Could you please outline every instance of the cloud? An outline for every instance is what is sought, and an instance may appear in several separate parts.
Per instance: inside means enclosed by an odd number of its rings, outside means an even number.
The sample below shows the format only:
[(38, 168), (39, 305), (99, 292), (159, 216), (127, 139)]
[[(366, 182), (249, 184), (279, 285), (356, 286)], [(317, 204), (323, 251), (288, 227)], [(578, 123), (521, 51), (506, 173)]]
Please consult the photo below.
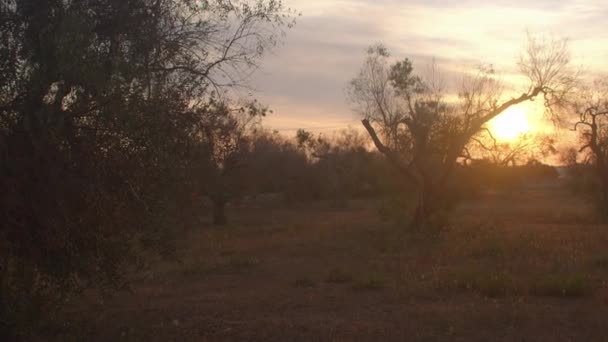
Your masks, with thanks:
[(516, 71), (515, 62), (525, 42), (525, 31), (569, 37), (576, 63), (588, 65), (590, 69), (607, 71), (608, 43), (608, 32), (605, 28), (608, 11), (603, 1), (595, 0), (525, 0), (459, 0), (455, 1), (423, 0), (283, 0), (287, 5), (296, 9), (303, 14), (295, 28), (289, 31), (284, 44), (265, 60), (261, 72), (255, 76), (254, 85), (260, 98), (276, 110), (267, 124), (287, 128), (300, 124), (303, 128), (328, 127), (341, 122), (356, 122), (345, 99), (344, 88), (363, 62), (365, 47), (381, 41), (398, 57), (411, 57), (417, 67), (427, 64), (433, 57), (451, 78), (456, 78), (458, 71), (483, 63), (492, 63), (510, 79)]

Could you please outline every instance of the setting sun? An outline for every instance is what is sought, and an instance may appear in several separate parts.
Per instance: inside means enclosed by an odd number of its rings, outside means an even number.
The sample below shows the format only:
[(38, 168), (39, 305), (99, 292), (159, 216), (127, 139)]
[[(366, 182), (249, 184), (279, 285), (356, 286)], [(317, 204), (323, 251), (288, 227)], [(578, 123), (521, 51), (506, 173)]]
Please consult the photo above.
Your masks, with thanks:
[(492, 133), (497, 139), (505, 141), (514, 140), (526, 133), (531, 129), (525, 113), (521, 108), (511, 107), (490, 122), (490, 129)]

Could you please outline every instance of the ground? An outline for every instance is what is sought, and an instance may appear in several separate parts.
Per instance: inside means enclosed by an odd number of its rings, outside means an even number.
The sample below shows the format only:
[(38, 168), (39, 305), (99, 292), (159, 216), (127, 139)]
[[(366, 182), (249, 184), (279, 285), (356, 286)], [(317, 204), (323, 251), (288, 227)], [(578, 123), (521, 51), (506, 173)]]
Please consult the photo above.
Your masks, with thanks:
[(412, 232), (381, 219), (374, 201), (355, 201), (344, 209), (332, 209), (322, 203), (276, 207), (243, 205), (228, 211), (233, 223), (225, 228), (200, 227), (189, 232), (179, 242), (180, 262), (159, 261), (135, 278), (132, 293), (125, 292), (104, 300), (89, 294), (72, 304), (66, 314), (66, 330), (87, 340), (172, 341), (492, 341), (603, 341), (608, 339), (608, 226), (595, 223), (589, 206), (556, 187), (529, 187), (508, 192), (489, 192), (458, 207), (442, 229), (431, 233)]

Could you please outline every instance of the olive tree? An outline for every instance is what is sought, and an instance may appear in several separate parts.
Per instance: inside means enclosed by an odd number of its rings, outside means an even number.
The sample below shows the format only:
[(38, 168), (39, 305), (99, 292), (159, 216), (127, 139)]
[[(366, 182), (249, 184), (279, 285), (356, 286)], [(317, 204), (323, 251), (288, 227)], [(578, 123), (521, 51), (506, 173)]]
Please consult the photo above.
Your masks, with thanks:
[(431, 68), (430, 76), (423, 77), (415, 73), (412, 62), (406, 59), (392, 63), (387, 49), (380, 45), (369, 48), (361, 70), (350, 83), (348, 88), (349, 98), (356, 112), (363, 117), (362, 123), (379, 151), (387, 157), (412, 186), (416, 200), (416, 205), (413, 214), (413, 224), (421, 227), (431, 216), (445, 205), (444, 199), (450, 191), (447, 187), (456, 165), (474, 139), (489, 132), (487, 126), (488, 122), (513, 106), (542, 96), (548, 109), (560, 105), (574, 85), (576, 74), (569, 69), (570, 59), (565, 40), (542, 41), (530, 37), (528, 47), (519, 62), (519, 70), (530, 82), (519, 96), (510, 97), (498, 80), (492, 67), (482, 67), (475, 73), (467, 75), (457, 91), (455, 100), (451, 99), (436, 67)]
[[(581, 144), (578, 153), (587, 153), (587, 162), (593, 166), (595, 176), (599, 184), (597, 188), (599, 197), (598, 200), (599, 206), (603, 215), (608, 217), (608, 102), (608, 79), (602, 78), (582, 88), (577, 99), (573, 103), (573, 111), (577, 117), (572, 130), (578, 131)], [(569, 157), (576, 162), (576, 155)]]
[(279, 1), (169, 0), (1, 0), (0, 5), (0, 331), (8, 340), (26, 334), (42, 316), (47, 315), (70, 294), (87, 287), (113, 289), (124, 285), (124, 275), (139, 250), (160, 249), (171, 230), (183, 223), (180, 211), (189, 189), (192, 151), (198, 147), (198, 117), (195, 112), (212, 97), (224, 94), (229, 87), (238, 86), (259, 64), (263, 55), (282, 36), (283, 28), (293, 25), (292, 16)]
[(212, 101), (197, 111), (200, 115), (199, 126), (199, 135), (200, 139), (199, 148), (200, 156), (198, 160), (199, 170), (198, 175), (200, 191), (212, 201), (213, 208), (212, 212), (214, 225), (225, 225), (227, 221), (225, 207), (227, 203), (244, 195), (253, 185), (253, 169), (252, 160), (254, 152), (254, 134), (260, 127), (260, 122), (269, 110), (255, 101), (238, 106), (225, 101), (220, 102)]

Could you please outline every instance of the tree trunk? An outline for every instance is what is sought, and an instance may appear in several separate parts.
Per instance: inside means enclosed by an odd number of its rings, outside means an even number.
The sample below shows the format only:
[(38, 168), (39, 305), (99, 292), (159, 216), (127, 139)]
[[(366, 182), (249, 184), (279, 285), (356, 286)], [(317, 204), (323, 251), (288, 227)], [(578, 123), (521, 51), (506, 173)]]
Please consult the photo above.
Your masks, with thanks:
[(215, 225), (222, 226), (227, 224), (227, 219), (225, 213), (225, 207), (226, 201), (222, 199), (215, 199), (217, 200), (213, 200), (213, 224)]
[(429, 184), (425, 184), (424, 184), (419, 192), (416, 206), (412, 222), (412, 225), (418, 229), (424, 229), (432, 213), (432, 209), (431, 200), (432, 193)]

